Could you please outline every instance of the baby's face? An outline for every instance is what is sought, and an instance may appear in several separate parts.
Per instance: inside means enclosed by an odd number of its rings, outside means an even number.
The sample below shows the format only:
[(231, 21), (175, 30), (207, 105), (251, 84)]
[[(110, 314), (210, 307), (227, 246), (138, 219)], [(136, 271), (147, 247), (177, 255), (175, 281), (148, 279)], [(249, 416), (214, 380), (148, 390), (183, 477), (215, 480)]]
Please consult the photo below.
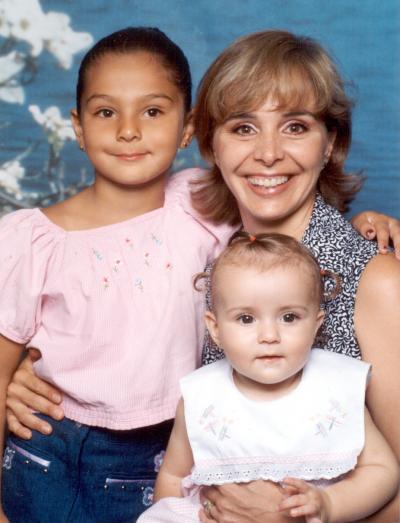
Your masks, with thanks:
[(214, 316), (210, 314), (207, 320), (207, 324), (213, 338), (224, 351), (234, 370), (234, 378), (237, 385), (243, 393), (254, 399), (271, 399), (285, 394), (297, 385), (301, 375), (301, 371), (308, 359), (312, 343), (323, 317), (314, 293), (310, 291), (311, 279), (303, 264), (293, 267), (275, 267), (263, 272), (253, 268), (226, 266), (218, 274)]

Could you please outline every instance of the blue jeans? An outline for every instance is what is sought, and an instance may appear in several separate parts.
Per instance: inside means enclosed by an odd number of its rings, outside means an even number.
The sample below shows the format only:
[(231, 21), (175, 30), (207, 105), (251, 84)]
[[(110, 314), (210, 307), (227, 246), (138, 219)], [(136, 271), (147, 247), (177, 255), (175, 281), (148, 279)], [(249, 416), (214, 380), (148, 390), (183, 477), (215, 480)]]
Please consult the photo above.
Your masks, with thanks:
[(68, 419), (56, 422), (45, 416), (40, 416), (52, 425), (53, 433), (47, 437), (35, 431), (31, 440), (26, 441), (10, 435), (5, 446), (2, 472), (3, 508), (11, 523), (133, 523), (146, 508), (151, 505), (154, 483), (172, 427), (172, 420), (157, 425), (128, 431), (115, 431), (82, 425)]

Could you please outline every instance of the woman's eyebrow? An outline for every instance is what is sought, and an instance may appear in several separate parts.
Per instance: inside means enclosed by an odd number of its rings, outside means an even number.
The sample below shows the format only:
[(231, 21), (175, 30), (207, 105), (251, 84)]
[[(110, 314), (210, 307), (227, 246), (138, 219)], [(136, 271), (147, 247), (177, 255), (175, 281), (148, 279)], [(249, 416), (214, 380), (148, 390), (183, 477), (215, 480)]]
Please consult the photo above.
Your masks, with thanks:
[(254, 113), (244, 112), (236, 112), (238, 113), (233, 113), (229, 115), (224, 119), (224, 123), (228, 122), (232, 120), (241, 119), (245, 119), (250, 120), (255, 119), (255, 117)]

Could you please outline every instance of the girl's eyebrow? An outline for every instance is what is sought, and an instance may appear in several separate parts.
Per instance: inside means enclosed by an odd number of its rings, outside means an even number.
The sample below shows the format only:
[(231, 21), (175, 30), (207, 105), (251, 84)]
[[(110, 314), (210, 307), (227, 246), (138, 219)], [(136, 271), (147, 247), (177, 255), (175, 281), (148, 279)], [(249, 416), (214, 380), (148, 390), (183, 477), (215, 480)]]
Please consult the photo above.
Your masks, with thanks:
[[(173, 98), (168, 95), (164, 93), (150, 93), (139, 97), (143, 100), (149, 100), (157, 98), (160, 98), (165, 99), (171, 102), (174, 102)], [(115, 97), (106, 94), (94, 93), (87, 99), (86, 103), (89, 103), (94, 100), (99, 99), (107, 101), (111, 101), (115, 100)]]

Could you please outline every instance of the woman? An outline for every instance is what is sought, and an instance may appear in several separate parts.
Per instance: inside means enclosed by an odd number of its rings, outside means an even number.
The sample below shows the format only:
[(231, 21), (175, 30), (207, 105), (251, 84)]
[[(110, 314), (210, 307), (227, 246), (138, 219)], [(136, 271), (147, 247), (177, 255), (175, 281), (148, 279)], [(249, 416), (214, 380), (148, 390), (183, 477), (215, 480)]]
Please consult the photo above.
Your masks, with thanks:
[[(245, 37), (235, 42), (217, 58), (207, 71), (200, 86), (194, 119), (200, 150), (212, 165), (195, 196), (199, 211), (218, 222), (241, 223), (249, 233), (281, 232), (292, 236), (306, 244), (315, 254), (322, 268), (341, 274), (344, 289), (326, 310), (323, 337), (316, 340), (316, 345), (355, 357), (361, 357), (372, 364), (372, 376), (368, 391), (367, 402), (376, 423), (399, 456), (400, 431), (395, 415), (399, 411), (398, 376), (400, 349), (398, 339), (400, 300), (400, 268), (393, 254), (386, 256), (378, 255), (375, 247), (359, 237), (335, 210), (343, 211), (360, 186), (358, 177), (344, 175), (343, 168), (350, 144), (351, 124), (350, 104), (344, 92), (342, 81), (326, 52), (314, 41), (279, 31), (266, 31)], [(204, 494), (209, 515), (218, 521), (262, 521), (262, 509), (267, 498), (263, 495), (258, 499), (251, 490), (260, 486), (248, 485), (241, 488), (208, 489)], [(394, 501), (370, 521), (395, 522), (398, 517)], [(206, 359), (210, 361), (218, 356), (214, 348), (206, 347)]]
[[(373, 373), (368, 394), (368, 405), (377, 424), (395, 450), (400, 438), (394, 423), (397, 377), (395, 372), (398, 355), (396, 312), (400, 310), (400, 267), (392, 255), (378, 256), (376, 245), (361, 240), (339, 215), (325, 203), (324, 199), (343, 211), (360, 186), (358, 178), (343, 175), (343, 166), (350, 143), (350, 107), (338, 75), (326, 53), (315, 42), (278, 31), (266, 31), (243, 38), (233, 44), (212, 64), (201, 83), (194, 119), (200, 150), (213, 167), (197, 190), (195, 198), (200, 212), (221, 223), (241, 224), (249, 233), (282, 232), (301, 240), (314, 251), (322, 267), (345, 273), (344, 290), (339, 301), (327, 310), (327, 319), (324, 346), (329, 349), (358, 356), (372, 363)], [(263, 483), (206, 490), (204, 494), (208, 515), (217, 521), (263, 522), (263, 511), (282, 496), (276, 487)], [(21, 420), (34, 428), (42, 428), (41, 421), (35, 419), (18, 404), (18, 396), (23, 397), (28, 404), (55, 417), (62, 416), (62, 412), (43, 398), (38, 401), (31, 392), (21, 390), (25, 381), (33, 391), (45, 396), (56, 392), (33, 377), (27, 378), (28, 369), (10, 390), (9, 407), (15, 409)], [(395, 521), (393, 502), (374, 521)], [(9, 416), (10, 428), (23, 436), (23, 431), (14, 418)], [(216, 358), (215, 349), (207, 348), (206, 360)], [(273, 521), (270, 516), (264, 521)]]

